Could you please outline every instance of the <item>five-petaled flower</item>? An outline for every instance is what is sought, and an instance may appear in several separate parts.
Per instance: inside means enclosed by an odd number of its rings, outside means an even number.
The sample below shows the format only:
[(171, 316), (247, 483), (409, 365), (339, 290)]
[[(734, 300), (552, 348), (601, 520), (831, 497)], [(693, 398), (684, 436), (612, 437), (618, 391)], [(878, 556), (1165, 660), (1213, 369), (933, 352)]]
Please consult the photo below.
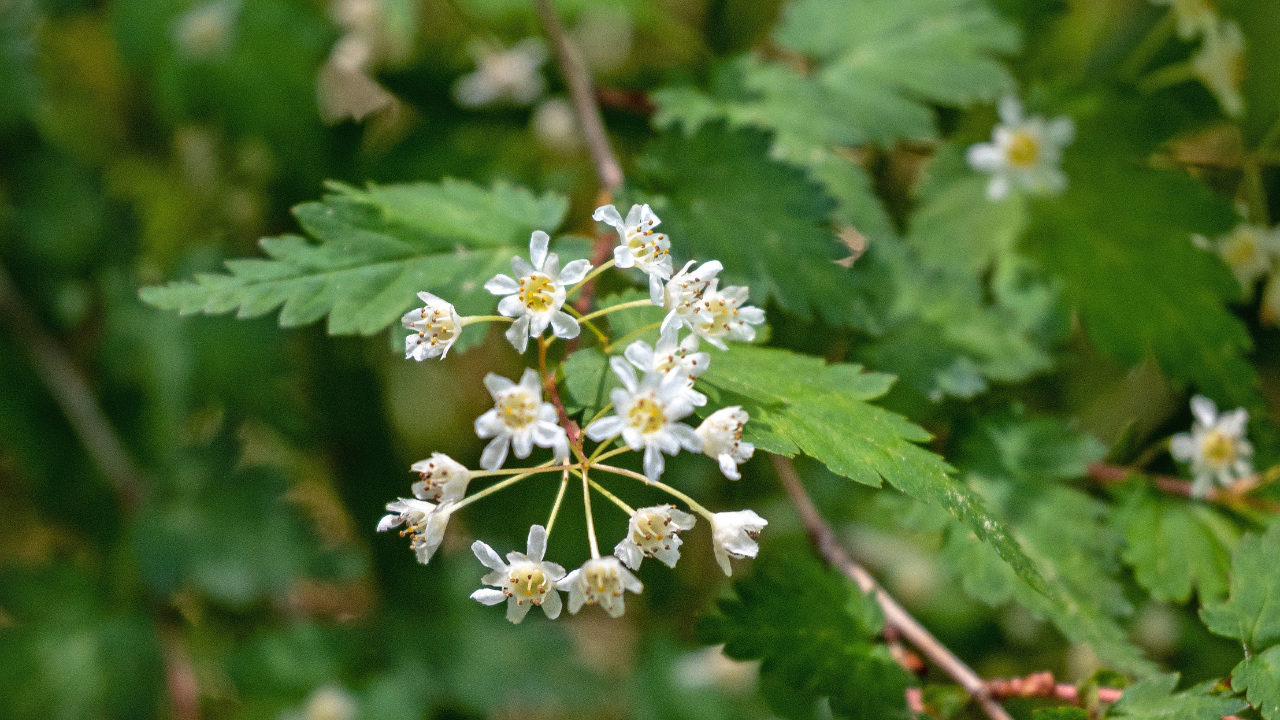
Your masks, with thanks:
[(624, 220), (612, 204), (598, 207), (592, 216), (595, 221), (605, 223), (616, 229), (620, 239), (619, 245), (614, 248), (614, 261), (617, 268), (636, 268), (648, 274), (651, 299), (656, 304), (662, 303), (663, 282), (671, 277), (673, 265), (669, 252), (671, 243), (666, 235), (652, 230), (661, 222), (648, 205), (633, 205)]
[(1016, 186), (1035, 194), (1046, 195), (1058, 194), (1066, 187), (1067, 177), (1060, 167), (1061, 150), (1074, 139), (1074, 124), (1069, 117), (1058, 117), (1048, 121), (1038, 116), (1025, 118), (1020, 101), (1015, 96), (1006, 96), (1000, 101), (998, 109), (1001, 122), (995, 126), (991, 142), (975, 144), (969, 147), (966, 154), (969, 165), (977, 170), (992, 173), (986, 192), (990, 200), (998, 200), (1006, 196)]
[(711, 518), (714, 556), (727, 576), (731, 575), (732, 569), (729, 558), (754, 558), (759, 550), (755, 539), (768, 522), (752, 510), (714, 513)]
[(639, 579), (614, 556), (606, 556), (589, 560), (579, 568), (572, 571), (556, 584), (557, 588), (569, 593), (568, 607), (571, 614), (576, 614), (584, 604), (598, 604), (612, 617), (620, 617), (625, 611), (623, 592), (641, 593), (643, 586)]
[(435, 502), (458, 502), (464, 497), (470, 480), (470, 473), (467, 468), (443, 453), (435, 452), (430, 458), (418, 461), (411, 466), (411, 470), (420, 474), (420, 480), (412, 484), (412, 492), (417, 499)]
[(529, 337), (539, 337), (550, 324), (556, 337), (567, 339), (576, 338), (580, 331), (579, 322), (562, 310), (567, 292), (566, 287), (582, 280), (592, 266), (586, 259), (571, 261), (561, 270), (557, 254), (548, 252), (549, 237), (544, 231), (534, 231), (530, 243), (530, 257), (532, 264), (518, 256), (514, 257), (511, 264), (517, 279), (499, 273), (483, 286), (494, 295), (507, 295), (498, 303), (498, 311), (505, 317), (516, 318), (505, 335), (518, 352), (524, 353)]
[(493, 571), (484, 576), (481, 581), (496, 588), (481, 588), (469, 597), (486, 605), (493, 605), (508, 600), (507, 619), (513, 623), (520, 623), (533, 605), (541, 606), (548, 619), (555, 619), (561, 612), (562, 604), (555, 584), (566, 576), (562, 566), (544, 560), (547, 536), (545, 528), (539, 524), (530, 528), (527, 541), (527, 553), (510, 552), (505, 563), (487, 543), (478, 541), (473, 542), (472, 549), (477, 558)]
[(1196, 242), (1215, 251), (1238, 279), (1247, 298), (1252, 298), (1256, 281), (1272, 271), (1274, 261), (1280, 257), (1280, 228), (1269, 228), (1242, 222), (1226, 235), (1220, 238), (1210, 246), (1205, 238), (1197, 236)]
[(693, 428), (678, 421), (694, 411), (687, 392), (687, 378), (679, 374), (647, 372), (640, 381), (629, 363), (622, 358), (613, 357), (609, 363), (625, 387), (613, 389), (610, 396), (616, 414), (595, 421), (586, 428), (587, 437), (598, 442), (620, 434), (632, 450), (645, 449), (643, 462), (644, 474), (651, 480), (660, 479), (665, 463), (662, 453), (674, 455), (682, 448), (696, 452), (701, 450), (701, 439)]
[(748, 298), (748, 287), (732, 286), (717, 290), (718, 280), (712, 280), (696, 305), (691, 324), (693, 331), (718, 349), (727, 350), (725, 339), (741, 342), (750, 342), (754, 340), (756, 332), (753, 326), (765, 322), (764, 310), (753, 306), (743, 306)]
[(462, 327), (461, 320), (452, 304), (426, 291), (416, 294), (426, 305), (407, 312), (402, 318), (403, 327), (415, 331), (406, 337), (405, 343), (406, 359), (413, 359), (419, 361), (435, 357), (443, 358), (458, 338)]
[(494, 400), (496, 406), (475, 420), (475, 431), (480, 438), (493, 438), (481, 454), (480, 466), (487, 470), (495, 470), (503, 465), (509, 448), (513, 448), (515, 456), (522, 459), (528, 457), (534, 445), (552, 449), (556, 460), (561, 463), (568, 458), (569, 448), (566, 432), (557, 422), (557, 411), (552, 403), (542, 401), (538, 373), (531, 368), (527, 368), (518, 384), (506, 378), (490, 373), (483, 379)]
[(1214, 402), (1207, 397), (1196, 395), (1191, 400), (1191, 407), (1195, 420), (1191, 433), (1178, 433), (1171, 438), (1170, 451), (1174, 458), (1190, 464), (1194, 480), (1191, 493), (1196, 497), (1204, 497), (1215, 483), (1228, 487), (1253, 474), (1252, 460), (1253, 448), (1245, 437), (1245, 427), (1248, 421), (1248, 411), (1241, 408), (1220, 415)]
[(696, 334), (690, 334), (682, 341), (677, 341), (680, 325), (671, 325), (662, 330), (658, 342), (652, 347), (644, 341), (635, 341), (626, 348), (623, 355), (637, 369), (644, 373), (677, 374), (686, 378), (686, 394), (691, 404), (697, 407), (705, 406), (707, 399), (705, 395), (693, 389), (695, 379), (709, 367), (710, 357), (708, 353), (698, 351), (699, 339)]
[(452, 503), (447, 502), (436, 505), (422, 500), (401, 498), (386, 505), (386, 509), (390, 512), (380, 519), (377, 528), (378, 532), (385, 531), (406, 523), (406, 528), (400, 532), (402, 536), (408, 534), (411, 540), (411, 547), (415, 552), (420, 563), (426, 564), (442, 542), (452, 510)]
[(749, 414), (739, 406), (730, 406), (718, 410), (705, 419), (696, 431), (702, 439), (702, 449), (703, 453), (717, 460), (722, 473), (731, 480), (739, 480), (741, 476), (736, 466), (751, 458), (754, 452), (754, 445), (741, 439), (744, 426), (749, 419)]
[(696, 521), (695, 516), (667, 504), (637, 509), (629, 520), (626, 537), (614, 548), (615, 557), (632, 569), (638, 569), (644, 557), (653, 557), (670, 567), (674, 567), (680, 555), (679, 551), (682, 541), (678, 533), (692, 528)]

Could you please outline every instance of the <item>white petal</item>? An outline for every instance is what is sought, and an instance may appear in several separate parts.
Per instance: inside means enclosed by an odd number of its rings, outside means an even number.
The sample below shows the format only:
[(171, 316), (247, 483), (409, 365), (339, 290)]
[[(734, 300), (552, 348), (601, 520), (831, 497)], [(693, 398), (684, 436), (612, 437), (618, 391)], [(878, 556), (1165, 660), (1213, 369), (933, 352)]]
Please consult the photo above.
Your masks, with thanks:
[(995, 174), (991, 178), (987, 186), (987, 196), (989, 200), (996, 201), (1001, 200), (1009, 194), (1010, 188), (1009, 176), (1002, 174)]
[(508, 602), (508, 606), (506, 616), (508, 620), (514, 624), (520, 623), (524, 618), (532, 607), (532, 602), (526, 600), (522, 602), (515, 597), (511, 597)]
[(725, 477), (731, 480), (740, 480), (741, 476), (733, 457), (728, 453), (721, 453), (717, 459), (721, 470)]
[(1022, 105), (1019, 99), (1014, 95), (1006, 95), (999, 100), (998, 110), (998, 114), (1002, 123), (1006, 125), (1017, 125), (1021, 123), (1022, 119)]
[(578, 321), (563, 311), (557, 311), (551, 315), (550, 320), (554, 335), (564, 339), (572, 339), (577, 337), (580, 332), (580, 326)]
[(644, 473), (648, 479), (655, 481), (659, 480), (664, 470), (665, 462), (663, 457), (658, 447), (652, 444), (646, 447), (644, 455), (643, 464)]
[(573, 285), (581, 281), (591, 269), (591, 263), (585, 259), (579, 259), (568, 263), (559, 274), (559, 282), (564, 285)]
[(512, 435), (512, 440), (513, 454), (518, 458), (523, 459), (528, 457), (532, 451), (533, 443), (533, 436), (531, 432), (527, 431), (521, 431)]
[(497, 307), (499, 313), (505, 317), (518, 318), (526, 314), (527, 308), (517, 293), (508, 295), (500, 300)]
[(519, 282), (504, 274), (497, 274), (484, 285), (485, 289), (495, 295), (510, 295), (519, 291)]
[(485, 566), (497, 571), (505, 571), (508, 567), (502, 560), (500, 556), (487, 544), (478, 540), (472, 543), (471, 549), (476, 556)]
[(628, 346), (624, 352), (624, 356), (633, 366), (642, 371), (649, 371), (653, 370), (653, 366), (654, 350), (645, 341), (635, 341)]
[(1075, 134), (1075, 128), (1074, 123), (1071, 118), (1066, 116), (1055, 118), (1047, 123), (1045, 130), (1044, 137), (1046, 141), (1060, 147), (1062, 147), (1072, 142)]
[(667, 429), (678, 441), (683, 448), (691, 452), (700, 452), (702, 447), (702, 439), (693, 428), (682, 423), (672, 423)]
[(548, 234), (541, 230), (537, 230), (532, 233), (530, 243), (530, 257), (534, 268), (541, 270), (544, 266), (547, 256), (549, 244), (549, 238)]
[(519, 278), (525, 278), (537, 272), (534, 266), (522, 257), (516, 255), (512, 260), (511, 264), (514, 274)]
[(529, 315), (523, 315), (512, 323), (504, 335), (517, 351), (522, 354), (526, 351), (529, 339), (530, 319)]
[(627, 566), (634, 570), (638, 569), (643, 559), (643, 553), (637, 545), (628, 538), (619, 542), (614, 549), (614, 555)]
[(403, 517), (397, 513), (392, 513), (386, 515), (381, 518), (377, 526), (377, 531), (382, 532), (398, 526), (403, 522)]
[(1170, 441), (1170, 454), (1177, 460), (1184, 462), (1191, 462), (1196, 454), (1196, 443), (1191, 435), (1186, 433), (1174, 434)]
[(562, 602), (556, 589), (550, 589), (542, 601), (542, 608), (547, 618), (554, 620), (560, 615), (562, 608)]
[(650, 298), (652, 303), (660, 307), (664, 304), (665, 296), (663, 282), (660, 273), (651, 273), (649, 276), (649, 282)]
[(638, 382), (635, 371), (627, 361), (621, 357), (614, 356), (610, 358), (610, 366), (628, 391), (634, 393), (638, 386)]
[(1234, 437), (1239, 437), (1243, 435), (1248, 421), (1248, 411), (1242, 407), (1237, 409), (1223, 414), (1219, 417), (1217, 426), (1220, 431)]
[(545, 555), (547, 538), (546, 530), (544, 526), (538, 525), (533, 525), (530, 529), (527, 540), (527, 556), (534, 562), (542, 562)]
[(587, 436), (592, 440), (598, 442), (615, 435), (621, 432), (624, 425), (623, 419), (617, 415), (613, 415), (599, 419), (593, 422), (587, 427), (586, 432)]
[(600, 207), (595, 210), (592, 217), (596, 222), (603, 222), (615, 228), (622, 229), (624, 225), (622, 217), (614, 205), (608, 204)]
[(515, 387), (516, 383), (508, 378), (492, 373), (487, 373), (483, 380), (485, 386), (495, 400), (500, 393)]
[(634, 267), (635, 259), (630, 249), (626, 244), (621, 244), (613, 248), (615, 267), (625, 269)]
[(1210, 399), (1201, 395), (1196, 395), (1191, 398), (1190, 405), (1194, 416), (1201, 424), (1207, 427), (1211, 427), (1215, 424), (1217, 417), (1217, 408), (1215, 403)]
[(525, 390), (530, 395), (539, 399), (541, 398), (541, 388), (539, 375), (537, 371), (532, 368), (525, 368), (523, 373), (519, 382), (519, 386)]
[(492, 588), (482, 588), (472, 593), (470, 598), (488, 606), (495, 605), (507, 599), (507, 596), (500, 590)]
[(495, 470), (501, 467), (506, 458), (510, 441), (510, 437), (504, 434), (495, 438), (485, 447), (480, 460), (480, 464), (483, 469), (490, 470)]

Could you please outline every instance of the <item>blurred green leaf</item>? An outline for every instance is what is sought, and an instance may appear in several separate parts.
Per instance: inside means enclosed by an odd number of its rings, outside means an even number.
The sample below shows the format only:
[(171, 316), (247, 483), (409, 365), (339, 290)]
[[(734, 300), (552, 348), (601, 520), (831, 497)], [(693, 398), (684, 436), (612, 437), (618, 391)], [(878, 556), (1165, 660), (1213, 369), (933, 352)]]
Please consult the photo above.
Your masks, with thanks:
[(1232, 556), (1229, 599), (1222, 603), (1204, 606), (1200, 614), (1208, 628), (1216, 634), (1241, 640), (1248, 648), (1259, 649), (1280, 642), (1280, 565), (1275, 561), (1280, 550), (1280, 523), (1275, 523), (1262, 535), (1250, 534), (1241, 539)]
[(1121, 697), (1108, 711), (1106, 717), (1131, 720), (1157, 720), (1165, 718), (1177, 718), (1181, 720), (1219, 720), (1244, 708), (1244, 702), (1211, 693), (1213, 682), (1204, 683), (1178, 693), (1173, 692), (1178, 680), (1178, 674), (1169, 674), (1150, 679), (1127, 688)]

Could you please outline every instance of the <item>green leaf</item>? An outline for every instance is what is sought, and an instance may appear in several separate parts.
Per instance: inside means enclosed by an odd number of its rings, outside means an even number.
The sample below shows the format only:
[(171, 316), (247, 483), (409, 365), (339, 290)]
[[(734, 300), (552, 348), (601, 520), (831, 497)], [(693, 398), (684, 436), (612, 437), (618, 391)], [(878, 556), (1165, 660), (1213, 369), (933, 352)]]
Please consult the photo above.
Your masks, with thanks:
[(849, 271), (834, 263), (849, 254), (826, 224), (834, 202), (799, 169), (769, 160), (770, 137), (756, 130), (733, 131), (714, 123), (690, 137), (674, 131), (659, 138), (638, 162), (640, 172), (635, 181), (648, 192), (664, 197), (653, 201), (673, 242), (673, 251), (677, 258), (717, 259), (724, 264), (721, 285), (748, 285), (756, 305), (772, 298), (790, 312), (807, 317), (815, 311), (825, 320), (839, 325), (855, 321), (856, 281)]
[(929, 440), (929, 433), (900, 416), (866, 402), (886, 393), (893, 381), (891, 376), (863, 372), (860, 366), (845, 364), (826, 365), (820, 358), (797, 355), (781, 350), (739, 346), (728, 352), (714, 354), (709, 368), (699, 379), (699, 385), (717, 398), (714, 407), (738, 403), (751, 414), (745, 437), (762, 450), (788, 456), (804, 453), (824, 463), (833, 472), (877, 488), (883, 479), (913, 498), (944, 509), (987, 543), (1032, 587), (1049, 592), (1042, 578), (1003, 523), (990, 514), (979, 497), (949, 475), (951, 468), (938, 456), (914, 444)]
[(1227, 573), (1231, 560), (1231, 551), (1241, 535), (1233, 523), (1214, 507), (1155, 495), (1147, 488), (1134, 488), (1112, 516), (1112, 522), (1126, 537), (1123, 559), (1132, 566), (1137, 582), (1150, 591), (1154, 599), (1166, 602), (1186, 603), (1194, 589), (1203, 603), (1221, 600), (1227, 593)]
[(1060, 707), (1058, 708), (1038, 709), (1033, 711), (1032, 716), (1032, 720), (1089, 720), (1089, 714), (1084, 708), (1074, 707)]
[(571, 355), (561, 366), (568, 395), (567, 410), (572, 413), (583, 411), (585, 419), (590, 419), (593, 415), (610, 402), (609, 395), (612, 389), (621, 386), (616, 376), (609, 367), (609, 358), (595, 347), (581, 349)]
[(1248, 702), (1261, 713), (1266, 720), (1277, 720), (1280, 716), (1280, 645), (1276, 645), (1262, 653), (1246, 658), (1232, 672), (1232, 688), (1245, 691)]
[(1211, 693), (1214, 682), (1203, 683), (1176, 694), (1173, 691), (1178, 681), (1177, 673), (1160, 676), (1137, 684), (1126, 689), (1121, 697), (1109, 710), (1106, 717), (1133, 720), (1220, 720), (1224, 716), (1237, 712), (1245, 706), (1243, 702)]
[(903, 692), (911, 680), (883, 646), (873, 643), (880, 626), (866, 620), (879, 615), (874, 600), (862, 594), (845, 577), (819, 564), (798, 541), (783, 549), (767, 545), (753, 565), (751, 577), (734, 582), (735, 596), (718, 602), (719, 612), (703, 619), (698, 632), (705, 643), (724, 643), (724, 654), (739, 660), (761, 660), (761, 692), (777, 714), (789, 718), (808, 717), (817, 698), (828, 697), (833, 715), (844, 718), (908, 718)]
[(462, 314), (489, 314), (495, 301), (482, 285), (496, 273), (506, 271), (512, 255), (525, 252), (529, 234), (535, 229), (554, 230), (561, 223), (566, 207), (565, 199), (547, 194), (539, 198), (526, 191), (499, 184), (489, 191), (457, 180), (436, 184), (372, 187), (362, 191), (338, 184), (323, 202), (302, 204), (293, 210), (300, 224), (318, 243), (296, 236), (262, 239), (261, 246), (270, 259), (244, 259), (227, 261), (228, 274), (199, 274), (193, 280), (142, 289), (141, 299), (163, 309), (214, 314), (236, 311), (239, 318), (256, 317), (281, 307), (279, 322), (284, 327), (304, 325), (327, 315), (330, 334), (373, 334), (388, 326), (418, 302), (415, 293), (426, 289), (454, 303)]
[(1280, 642), (1280, 565), (1275, 561), (1280, 552), (1280, 523), (1272, 525), (1264, 535), (1246, 535), (1237, 546), (1232, 559), (1229, 599), (1225, 603), (1203, 607), (1201, 616), (1209, 630), (1216, 634), (1241, 640), (1248, 648), (1261, 649)]

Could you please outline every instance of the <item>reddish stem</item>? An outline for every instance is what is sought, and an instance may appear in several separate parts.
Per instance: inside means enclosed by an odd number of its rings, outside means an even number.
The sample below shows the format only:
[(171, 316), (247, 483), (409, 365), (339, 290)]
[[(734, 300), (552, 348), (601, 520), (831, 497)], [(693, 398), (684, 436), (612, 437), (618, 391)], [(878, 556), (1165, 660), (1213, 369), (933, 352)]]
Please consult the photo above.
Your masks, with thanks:
[[(1163, 492), (1191, 498), (1193, 484), (1189, 481), (1170, 476), (1142, 473), (1128, 468), (1100, 462), (1095, 462), (1088, 465), (1086, 471), (1088, 476), (1104, 483), (1119, 483), (1135, 477), (1148, 478), (1152, 485)], [(1227, 505), (1245, 505), (1261, 510), (1274, 513), (1280, 513), (1280, 503), (1266, 499), (1246, 495), (1252, 490), (1257, 488), (1261, 482), (1256, 475), (1240, 481), (1230, 488), (1222, 489), (1212, 487), (1203, 498), (1207, 501)]]
[(581, 440), (578, 425), (568, 417), (567, 412), (559, 395), (554, 374), (547, 372), (547, 349), (549, 344), (544, 338), (538, 337), (538, 352), (539, 368), (544, 387), (556, 409), (561, 426), (565, 429), (570, 444), (576, 447), (580, 447)]

